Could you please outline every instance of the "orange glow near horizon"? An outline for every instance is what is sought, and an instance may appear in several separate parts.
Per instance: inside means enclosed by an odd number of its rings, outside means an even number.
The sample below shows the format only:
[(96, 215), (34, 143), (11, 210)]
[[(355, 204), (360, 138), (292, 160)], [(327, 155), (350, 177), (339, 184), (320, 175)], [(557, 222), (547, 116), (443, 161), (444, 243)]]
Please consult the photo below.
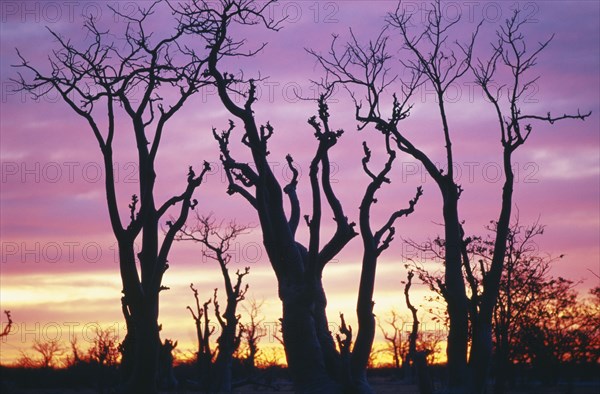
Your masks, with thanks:
[[(10, 283), (5, 276), (1, 280), (3, 305), (11, 305), (12, 311), (13, 328), (10, 334), (0, 340), (0, 363), (6, 365), (14, 363), (23, 352), (34, 355), (31, 349), (34, 340), (46, 341), (58, 339), (68, 354), (70, 339), (76, 335), (82, 348), (93, 340), (93, 330), (98, 327), (112, 329), (121, 341), (126, 331), (120, 309), (115, 307), (120, 301), (120, 280), (115, 272), (100, 272), (90, 273), (66, 273), (55, 276), (32, 274), (22, 274), (12, 277)], [(178, 341), (177, 353), (186, 359), (196, 350), (195, 326), (185, 306), (193, 304), (194, 300), (188, 286), (191, 278), (199, 277), (203, 280), (193, 282), (200, 287), (200, 299), (208, 298), (215, 287), (222, 288), (222, 278), (216, 270), (208, 270), (201, 264), (197, 269), (180, 274), (175, 266), (165, 277), (165, 283), (171, 289), (162, 293), (161, 301), (160, 322), (163, 327), (160, 338)], [(281, 306), (272, 286), (274, 276), (270, 267), (261, 265), (253, 267), (247, 279), (250, 286), (248, 297), (265, 300), (261, 310), (266, 337), (261, 340), (261, 346), (271, 349), (281, 348), (273, 334), (278, 328)], [(397, 307), (397, 301), (404, 299), (401, 288), (394, 292), (386, 291), (376, 291), (376, 315), (384, 323), (390, 310), (396, 308), (403, 317), (403, 335), (407, 335), (412, 323), (408, 317), (408, 313)], [(349, 306), (356, 304), (356, 293), (350, 287), (347, 292), (329, 294), (328, 313), (330, 317), (337, 316), (339, 312), (344, 312), (347, 322), (356, 328), (356, 319)], [(410, 291), (415, 305), (426, 304), (427, 289), (418, 285)], [(422, 331), (444, 329), (420, 316)], [(380, 351), (375, 356), (381, 365), (391, 361), (391, 357)], [(385, 345), (382, 335), (378, 329), (374, 347), (382, 349)], [(380, 271), (383, 276), (394, 267), (384, 260)], [(242, 323), (247, 319), (243, 301), (238, 307)], [(329, 327), (335, 336), (339, 322), (331, 319)], [(345, 271), (342, 267), (334, 266), (330, 268), (332, 276)], [(282, 352), (281, 355), (269, 354), (270, 358), (286, 362)], [(445, 356), (442, 351), (436, 356), (436, 360), (443, 360)], [(6, 323), (4, 314), (0, 321), (3, 327)], [(44, 308), (40, 310), (40, 300), (44, 300)], [(216, 340), (219, 327), (211, 339)], [(212, 324), (216, 324), (216, 318), (211, 318)], [(425, 311), (425, 305), (419, 309)], [(21, 283), (32, 283), (25, 286)], [(352, 274), (360, 274), (358, 270)]]

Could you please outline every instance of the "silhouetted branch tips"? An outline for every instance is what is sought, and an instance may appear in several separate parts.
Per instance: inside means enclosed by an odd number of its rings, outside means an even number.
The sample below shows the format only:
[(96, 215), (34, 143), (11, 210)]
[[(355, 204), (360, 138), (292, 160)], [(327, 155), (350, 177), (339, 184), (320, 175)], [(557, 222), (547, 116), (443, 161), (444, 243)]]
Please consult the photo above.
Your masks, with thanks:
[[(244, 300), (249, 288), (249, 284), (243, 285), (243, 278), (250, 273), (250, 266), (235, 271), (235, 277), (231, 276), (228, 266), (232, 259), (230, 252), (238, 236), (246, 233), (250, 226), (240, 225), (233, 220), (226, 224), (217, 221), (212, 215), (202, 216), (196, 212), (196, 223), (191, 227), (183, 226), (176, 239), (180, 241), (192, 241), (203, 245), (202, 256), (218, 263), (224, 283), (225, 302), (222, 306), (218, 296), (218, 288), (214, 288), (212, 297), (200, 310), (198, 298), (198, 291), (191, 286), (196, 302), (197, 313), (195, 313), (188, 307), (193, 316), (199, 317), (204, 316), (204, 330), (199, 332), (199, 343), (205, 342), (199, 348), (200, 355), (203, 351), (205, 360), (201, 366), (204, 376), (208, 376), (208, 369), (211, 368), (208, 386), (217, 391), (223, 390), (227, 391), (231, 383), (226, 377), (230, 375), (231, 358), (238, 347), (243, 334), (244, 326), (240, 324), (240, 315), (236, 313), (238, 303)], [(214, 309), (214, 314), (221, 329), (221, 333), (217, 341), (218, 349), (214, 365), (210, 365), (213, 355), (208, 359), (209, 347), (207, 335), (213, 334), (215, 326), (210, 329), (207, 324), (208, 304), (212, 302)], [(197, 330), (200, 324), (200, 320), (195, 318)]]
[(419, 186), (416, 193), (414, 198), (409, 201), (409, 207), (404, 209), (399, 210), (393, 213), (385, 224), (374, 234), (374, 238), (377, 243), (381, 242), (381, 243), (377, 250), (379, 254), (380, 253), (387, 249), (392, 241), (395, 234), (395, 229), (393, 226), (396, 220), (403, 216), (407, 216), (414, 212), (415, 207), (423, 193), (423, 190), (421, 186)]
[[(552, 125), (557, 121), (568, 119), (585, 120), (592, 112), (582, 114), (578, 108), (577, 114), (565, 114), (553, 118), (549, 111), (546, 116), (539, 115), (523, 114), (519, 101), (523, 95), (539, 78), (525, 79), (525, 73), (536, 65), (537, 55), (546, 48), (553, 38), (553, 34), (548, 40), (539, 43), (538, 48), (528, 54), (524, 36), (520, 30), (528, 18), (524, 18), (519, 22), (521, 12), (516, 9), (513, 14), (497, 32), (498, 44), (492, 44), (493, 54), (486, 62), (479, 60), (477, 66), (473, 70), (477, 83), (482, 89), (495, 108), (501, 132), (501, 141), (507, 151), (512, 152), (527, 140), (532, 130), (532, 124), (524, 125), (525, 134), (521, 131), (522, 127), (519, 121), (526, 120), (536, 120), (546, 122)], [(504, 84), (494, 89), (494, 76), (498, 68), (498, 60), (511, 71), (513, 78), (509, 85)], [(506, 88), (508, 96), (509, 111), (503, 111), (499, 100), (501, 91)]]
[(342, 355), (349, 355), (352, 342), (352, 327), (346, 324), (345, 319), (343, 313), (339, 314), (341, 322), (339, 333), (336, 334), (336, 338), (340, 352)]
[(4, 313), (6, 316), (7, 320), (6, 324), (3, 329), (0, 333), (0, 338), (4, 337), (10, 334), (11, 331), (13, 326), (13, 321), (11, 317), (11, 313), (9, 310), (5, 310)]
[(298, 183), (298, 179), (299, 173), (298, 169), (294, 166), (292, 156), (289, 154), (286, 155), (286, 160), (288, 167), (292, 173), (292, 177), (289, 182), (284, 188), (284, 191), (288, 194), (292, 193), (290, 192), (295, 192), (296, 187)]

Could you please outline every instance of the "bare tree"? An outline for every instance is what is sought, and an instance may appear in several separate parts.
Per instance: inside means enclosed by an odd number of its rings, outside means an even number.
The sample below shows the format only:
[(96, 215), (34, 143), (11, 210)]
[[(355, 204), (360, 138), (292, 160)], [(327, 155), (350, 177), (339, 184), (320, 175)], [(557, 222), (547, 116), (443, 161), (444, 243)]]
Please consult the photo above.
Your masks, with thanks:
[[(268, 140), (274, 135), (274, 127), (268, 123), (261, 126), (257, 124), (253, 107), (256, 100), (256, 80), (247, 80), (224, 71), (220, 61), (223, 57), (235, 55), (254, 56), (262, 49), (243, 51), (244, 40), (237, 40), (229, 35), (230, 24), (253, 25), (259, 24), (276, 31), (280, 24), (266, 17), (265, 9), (271, 2), (261, 4), (253, 1), (223, 0), (212, 14), (218, 23), (209, 39), (211, 52), (208, 63), (208, 73), (216, 83), (219, 97), (227, 110), (244, 125), (242, 143), (251, 151), (253, 166), (232, 158), (229, 141), (236, 124), (231, 120), (228, 129), (221, 132), (212, 131), (220, 146), (221, 157), (229, 182), (228, 193), (241, 195), (257, 210), (263, 234), (264, 244), (272, 266), (278, 279), (280, 297), (283, 304), (282, 329), (288, 363), (297, 391), (336, 393), (344, 379), (340, 377), (340, 357), (329, 328), (326, 312), (327, 299), (322, 284), (322, 275), (325, 265), (342, 250), (349, 241), (357, 235), (331, 185), (329, 151), (337, 142), (344, 131), (331, 129), (329, 121), (330, 115), (326, 101), (331, 89), (318, 99), (318, 114), (308, 120), (319, 143), (310, 165), (309, 178), (312, 194), (312, 215), (304, 215), (309, 232), (308, 246), (296, 242), (296, 233), (300, 220), (300, 205), (296, 192), (298, 173), (289, 154), (286, 159), (293, 176), (288, 184), (282, 187), (268, 165)], [(407, 209), (393, 213), (385, 224), (376, 232), (372, 232), (369, 221), (369, 209), (375, 201), (374, 195), (383, 183), (389, 183), (387, 176), (396, 155), (390, 145), (390, 133), (385, 133), (388, 159), (383, 170), (376, 174), (369, 170), (370, 150), (365, 146), (364, 170), (372, 178), (361, 207), (363, 238), (366, 245), (357, 310), (361, 322), (350, 362), (352, 381), (344, 384), (357, 386), (359, 391), (370, 392), (365, 375), (375, 330), (375, 323), (372, 311), (373, 287), (377, 258), (393, 239), (395, 220), (412, 212), (420, 191)], [(184, 16), (186, 28), (191, 34), (198, 34), (195, 28), (195, 18), (207, 12), (205, 2), (194, 1), (191, 6), (183, 6), (180, 11)], [(321, 232), (323, 204), (322, 194), (333, 213), (336, 228), (333, 236), (321, 246)], [(289, 217), (284, 211), (283, 193), (288, 195), (290, 207)], [(238, 93), (245, 97), (242, 105), (236, 105)], [(242, 92), (233, 87), (234, 82), (236, 86), (245, 85), (248, 89)]]
[[(484, 392), (492, 353), (492, 319), (495, 306), (497, 302), (507, 249), (507, 240), (510, 230), (514, 183), (514, 174), (512, 168), (512, 155), (517, 148), (526, 142), (533, 128), (528, 122), (536, 120), (552, 124), (559, 120), (570, 119), (585, 120), (591, 113), (570, 115), (566, 114), (554, 117), (549, 112), (544, 116), (529, 114), (522, 108), (521, 98), (525, 93), (540, 77), (527, 79), (528, 71), (536, 65), (538, 56), (547, 46), (552, 38), (538, 44), (537, 48), (529, 51), (521, 29), (528, 19), (521, 18), (519, 11), (515, 10), (513, 14), (498, 31), (499, 42), (492, 46), (494, 55), (486, 62), (479, 61), (478, 66), (474, 68), (476, 79), (495, 109), (499, 126), (503, 151), (503, 165), (505, 180), (503, 187), (501, 208), (495, 231), (496, 236), (491, 264), (482, 281), (483, 289), (478, 306), (478, 314), (476, 324), (472, 329), (473, 335), (470, 359), (474, 375), (475, 392)], [(504, 110), (500, 100), (501, 88), (492, 87), (499, 62), (510, 71), (513, 78), (507, 88), (508, 96), (508, 110)]]
[(39, 340), (35, 340), (32, 347), (41, 357), (39, 364), (40, 367), (45, 368), (52, 368), (56, 366), (58, 359), (63, 353), (63, 349), (58, 340), (55, 339), (43, 342)]
[(351, 364), (353, 380), (351, 386), (356, 392), (367, 393), (372, 392), (367, 380), (366, 372), (376, 330), (375, 317), (373, 313), (374, 303), (373, 299), (377, 262), (381, 253), (387, 249), (395, 236), (395, 221), (403, 216), (408, 216), (414, 211), (414, 207), (422, 194), (422, 188), (418, 187), (415, 197), (409, 203), (409, 207), (393, 212), (385, 223), (375, 232), (372, 227), (371, 212), (372, 205), (378, 201), (374, 196), (384, 183), (391, 183), (388, 175), (392, 168), (392, 164), (396, 157), (396, 153), (391, 147), (391, 133), (383, 130), (387, 160), (381, 171), (374, 173), (368, 167), (372, 154), (366, 143), (363, 142), (364, 156), (362, 162), (364, 172), (368, 175), (371, 180), (367, 187), (360, 206), (359, 224), (361, 237), (363, 241), (363, 258), (357, 305), (358, 329), (357, 336), (352, 351)]
[[(179, 27), (171, 34), (159, 40), (145, 28), (158, 3), (152, 3), (148, 8), (139, 8), (135, 14), (125, 15), (114, 9), (115, 14), (127, 22), (126, 30), (120, 40), (114, 40), (108, 31), (103, 31), (90, 16), (84, 23), (84, 31), (90, 42), (81, 49), (54, 31), (49, 31), (59, 47), (49, 56), (50, 72), (34, 66), (19, 53), (21, 63), (17, 66), (25, 75), (19, 74), (18, 83), (21, 89), (30, 93), (37, 98), (55, 90), (67, 105), (88, 124), (100, 148), (104, 164), (106, 198), (111, 226), (118, 245), (119, 263), (123, 287), (123, 310), (128, 323), (128, 333), (123, 348), (123, 364), (128, 368), (124, 373), (126, 380), (126, 391), (146, 394), (156, 392), (156, 370), (160, 343), (158, 326), (159, 304), (159, 292), (165, 289), (162, 283), (164, 273), (168, 268), (168, 256), (174, 237), (197, 202), (192, 196), (210, 167), (206, 162), (198, 176), (190, 166), (184, 191), (157, 205), (154, 194), (157, 169), (155, 163), (161, 141), (167, 129), (168, 123), (190, 97), (206, 84), (200, 72), (205, 66), (207, 60), (176, 45), (183, 32)], [(117, 114), (121, 109), (128, 118), (137, 149), (139, 184), (139, 194), (132, 195), (128, 222), (125, 226), (119, 211), (113, 164), (113, 143), (115, 135)], [(179, 203), (179, 213), (175, 220), (166, 222), (169, 228), (163, 240), (159, 241), (159, 223), (167, 211)], [(176, 96), (170, 104), (160, 95), (164, 88)], [(135, 255), (134, 242), (141, 237), (141, 251)]]
[[(506, 383), (514, 380), (516, 370), (526, 365), (545, 376), (558, 377), (561, 364), (578, 363), (584, 364), (596, 359), (590, 356), (598, 346), (598, 332), (588, 304), (577, 300), (573, 282), (562, 278), (555, 278), (550, 275), (550, 267), (563, 256), (554, 258), (540, 251), (535, 239), (544, 233), (544, 227), (537, 222), (527, 226), (522, 225), (516, 220), (509, 229), (503, 274), (493, 316), (493, 331), (495, 392), (502, 393), (506, 391)], [(483, 288), (482, 284), (493, 262), (497, 227), (493, 220), (487, 229), (490, 233), (486, 236), (475, 236), (465, 237), (466, 253), (471, 266), (464, 271), (468, 280), (465, 285), (469, 299), (471, 326), (475, 327), (479, 302)], [(428, 271), (417, 265), (415, 268), (420, 278), (433, 291), (441, 295), (442, 274)], [(411, 242), (412, 247), (431, 254), (443, 254), (444, 240), (438, 239), (421, 245)]]
[[(99, 365), (100, 366), (114, 366), (117, 364), (119, 356), (118, 345), (118, 337), (114, 330), (110, 328), (103, 329), (97, 326), (94, 331), (94, 338), (90, 347), (88, 350), (88, 356), (90, 361)], [(76, 348), (76, 343), (71, 346)]]
[(26, 352), (22, 350), (21, 349), (20, 354), (20, 355), (15, 364), (19, 367), (21, 368), (25, 368), (30, 369), (39, 367), (39, 362), (34, 359), (31, 355)]
[[(327, 323), (325, 308), (327, 303), (321, 280), (321, 274), (326, 264), (356, 235), (353, 226), (347, 219), (331, 186), (328, 150), (335, 145), (342, 132), (331, 130), (329, 126), (329, 115), (323, 98), (319, 110), (319, 117), (313, 117), (310, 122), (316, 130), (315, 135), (318, 141), (318, 148), (310, 167), (310, 177), (313, 194), (313, 216), (304, 216), (310, 232), (309, 247), (296, 242), (295, 236), (300, 220), (300, 207), (296, 192), (298, 175), (290, 155), (286, 158), (294, 176), (284, 189), (279, 183), (267, 162), (268, 150), (267, 145), (274, 132), (274, 127), (268, 123), (261, 126), (257, 124), (252, 106), (256, 100), (256, 81), (243, 79), (222, 70), (220, 60), (226, 56), (252, 56), (262, 48), (246, 51), (242, 49), (245, 41), (232, 38), (229, 33), (232, 22), (244, 25), (261, 25), (273, 30), (278, 29), (279, 23), (266, 17), (268, 7), (272, 2), (260, 3), (247, 0), (223, 0), (218, 2), (218, 10), (210, 10), (206, 3), (199, 1), (183, 6), (180, 12), (184, 15), (186, 27), (190, 34), (201, 35), (207, 40), (210, 51), (207, 74), (215, 81), (220, 100), (228, 111), (242, 123), (244, 130), (242, 141), (251, 153), (254, 166), (235, 160), (230, 151), (229, 143), (235, 124), (231, 121), (228, 129), (219, 134), (215, 129), (213, 133), (219, 144), (222, 161), (228, 181), (228, 193), (241, 195), (257, 211), (263, 235), (264, 245), (277, 278), (283, 307), (282, 329), (289, 369), (298, 392), (336, 393), (339, 389), (333, 377), (337, 372), (337, 351)], [(321, 217), (321, 187), (334, 214), (336, 230), (332, 238), (322, 246), (320, 237)], [(215, 21), (215, 28), (208, 38), (196, 29), (196, 19), (208, 12)], [(249, 86), (242, 106), (236, 104), (233, 82)], [(291, 207), (289, 218), (285, 213), (283, 197), (284, 191), (288, 195)]]
[(394, 367), (399, 370), (403, 364), (403, 360), (405, 359), (406, 349), (403, 348), (402, 335), (403, 323), (398, 312), (393, 309), (389, 312), (391, 318), (384, 320), (385, 326), (380, 320), (378, 323), (379, 328), (387, 344), (387, 352), (391, 353)]
[(418, 319), (417, 310), (415, 306), (411, 303), (410, 298), (410, 289), (412, 285), (412, 280), (414, 276), (414, 272), (410, 270), (407, 275), (407, 279), (404, 290), (406, 304), (410, 311), (412, 316), (412, 327), (409, 336), (409, 346), (407, 356), (408, 364), (412, 363), (417, 351), (417, 341), (419, 334), (419, 327), (420, 323)]
[(556, 277), (551, 274), (551, 265), (558, 259), (541, 253), (529, 239), (524, 245), (524, 254), (520, 256), (521, 240), (524, 240), (530, 227), (523, 227), (516, 237), (518, 242), (510, 265), (507, 259), (506, 270), (502, 279), (499, 300), (494, 316), (495, 353), (497, 362), (495, 392), (500, 393), (506, 392), (506, 383), (510, 382), (515, 383), (516, 374), (522, 375), (525, 366), (534, 379), (541, 381), (543, 385), (555, 385), (562, 379), (572, 383), (574, 367), (597, 365), (600, 354), (600, 329), (598, 325), (598, 305), (579, 297), (576, 287), (581, 284), (561, 277)]
[(414, 273), (411, 269), (408, 273), (404, 289), (405, 299), (408, 308), (411, 312), (412, 318), (412, 327), (409, 336), (409, 343), (407, 357), (405, 360), (406, 371), (412, 366), (416, 372), (418, 385), (420, 394), (432, 394), (434, 391), (432, 382), (427, 363), (427, 355), (436, 349), (417, 349), (417, 342), (419, 338), (419, 327), (420, 323), (418, 319), (417, 308), (410, 302), (410, 289), (412, 285), (412, 280), (414, 276)]
[(351, 358), (352, 354), (351, 351), (353, 336), (353, 331), (351, 326), (346, 324), (346, 322), (343, 313), (340, 313), (340, 326), (339, 331), (336, 335), (337, 344), (339, 351), (342, 375), (341, 376), (342, 383), (346, 385), (344, 389), (348, 389), (353, 380), (352, 377)]
[[(116, 367), (119, 360), (120, 353), (119, 348), (118, 336), (114, 329), (109, 327), (107, 328), (95, 327), (94, 332), (94, 337), (90, 347), (87, 352), (87, 361), (94, 367), (96, 380), (95, 384), (100, 394), (105, 393), (111, 383), (108, 372)], [(76, 345), (72, 343), (72, 350), (75, 356), (77, 350)]]
[(195, 308), (188, 306), (186, 307), (190, 312), (195, 323), (198, 347), (196, 354), (196, 359), (200, 381), (202, 386), (207, 388), (210, 377), (211, 367), (215, 352), (211, 350), (210, 336), (214, 333), (216, 327), (210, 325), (209, 313), (209, 306), (212, 302), (212, 297), (201, 305), (198, 291), (191, 283), (190, 288), (194, 294), (195, 302)]
[(79, 348), (77, 335), (72, 335), (74, 336), (70, 338), (69, 343), (71, 351), (71, 355), (67, 355), (67, 362), (66, 360), (67, 367), (73, 367), (79, 365), (85, 359), (85, 355), (82, 354), (82, 350)]
[[(424, 31), (415, 37), (411, 37), (407, 29), (413, 22), (410, 15), (406, 14), (399, 5), (395, 12), (389, 15), (387, 23), (400, 30), (405, 47), (417, 58), (403, 63), (412, 76), (409, 81), (400, 80), (403, 97), (394, 96), (391, 116), (382, 115), (380, 108), (382, 92), (398, 79), (390, 76), (387, 62), (392, 58), (387, 52), (388, 39), (384, 29), (377, 38), (363, 47), (354, 35), (341, 53), (336, 47), (336, 37), (332, 43), (329, 54), (325, 56), (312, 52), (327, 73), (338, 83), (363, 89), (367, 103), (366, 111), (360, 101), (352, 92), (356, 107), (356, 118), (361, 129), (373, 124), (378, 131), (392, 134), (399, 150), (408, 154), (420, 161), (438, 186), (443, 198), (443, 211), (445, 234), (449, 246), (446, 250), (445, 261), (445, 284), (449, 296), (447, 300), (450, 323), (448, 355), (450, 386), (461, 387), (466, 381), (466, 373), (468, 330), (468, 313), (461, 266), (461, 226), (458, 214), (458, 201), (463, 190), (454, 180), (453, 166), (454, 162), (451, 138), (444, 95), (449, 86), (469, 71), (476, 31), (466, 45), (457, 44), (464, 56), (457, 58), (452, 51), (448, 56), (445, 46), (448, 30), (459, 21), (445, 24), (438, 1), (429, 13)], [(445, 145), (447, 171), (438, 168), (430, 157), (413, 144), (403, 131), (398, 127), (398, 123), (409, 115), (411, 107), (408, 102), (422, 80), (429, 81), (434, 87), (438, 103)]]
[(264, 321), (264, 318), (260, 316), (260, 311), (265, 301), (258, 301), (253, 298), (248, 300), (248, 305), (242, 306), (249, 318), (249, 323), (243, 323), (243, 338), (245, 341), (247, 348), (247, 352), (244, 361), (251, 374), (252, 374), (256, 366), (256, 359), (259, 354), (259, 350), (258, 345), (261, 339), (267, 335), (266, 330), (261, 326)]
[(221, 334), (217, 341), (218, 345), (218, 353), (210, 380), (210, 392), (231, 392), (232, 388), (231, 370), (234, 353), (239, 346), (243, 329), (240, 323), (240, 316), (237, 312), (238, 304), (243, 301), (249, 285), (242, 286), (243, 278), (249, 274), (250, 268), (246, 266), (243, 271), (237, 270), (235, 274), (235, 281), (231, 278), (228, 267), (233, 256), (228, 252), (238, 237), (246, 232), (250, 227), (236, 224), (234, 220), (225, 226), (221, 223), (217, 223), (213, 216), (201, 216), (196, 213), (196, 223), (193, 227), (183, 226), (177, 236), (177, 240), (199, 242), (203, 247), (202, 256), (218, 262), (223, 278), (226, 297), (226, 304), (225, 309), (222, 313), (217, 296), (218, 288), (214, 289), (213, 301), (216, 317), (221, 329)]
[[(300, 207), (296, 195), (297, 173), (290, 155), (286, 158), (294, 176), (284, 190), (288, 194), (292, 207), (290, 218), (286, 217), (283, 209), (282, 190), (266, 162), (267, 142), (274, 130), (269, 124), (260, 128), (260, 134), (251, 135), (258, 130), (250, 126), (255, 122), (251, 110), (247, 112), (245, 140), (253, 152), (258, 173), (231, 158), (228, 146), (230, 133), (233, 129), (233, 122), (228, 130), (219, 135), (214, 131), (221, 149), (222, 159), (230, 181), (230, 191), (237, 190), (257, 209), (263, 231), (264, 244), (279, 282), (279, 294), (283, 303), (282, 332), (289, 366), (299, 391), (315, 389), (330, 393), (337, 391), (332, 376), (337, 375), (338, 357), (328, 325), (325, 309), (327, 303), (321, 280), (323, 268), (356, 234), (352, 224), (348, 222), (330, 184), (330, 170), (328, 150), (335, 145), (341, 133), (329, 130), (326, 106), (322, 100), (320, 107), (321, 120), (325, 126), (322, 132), (315, 117), (310, 118), (320, 144), (310, 166), (310, 175), (313, 192), (313, 217), (305, 216), (310, 235), (309, 248), (295, 241), (295, 234), (299, 221)], [(320, 247), (321, 197), (319, 191), (318, 171), (322, 165), (321, 184), (335, 216), (337, 230), (326, 246)], [(257, 188), (254, 197), (242, 186), (247, 179), (247, 186)], [(235, 171), (241, 167), (245, 168), (242, 177)]]
[[(543, 234), (544, 227), (536, 223), (525, 228), (517, 222), (511, 226), (507, 239), (507, 247), (503, 274), (500, 285), (500, 290), (493, 317), (495, 346), (496, 373), (495, 392), (500, 393), (504, 392), (506, 383), (512, 372), (511, 364), (515, 361), (513, 345), (516, 334), (522, 327), (523, 321), (519, 322), (519, 317), (526, 314), (531, 305), (541, 292), (540, 285), (546, 278), (553, 259), (540, 256), (535, 243), (535, 238)], [(493, 254), (493, 240), (487, 239), (478, 239), (476, 245), (479, 250), (480, 260), (488, 266)]]
[[(536, 56), (548, 43), (543, 43), (539, 49), (527, 54), (518, 28), (524, 23), (516, 23), (518, 12), (507, 23), (507, 27), (499, 33), (501, 42), (491, 60), (476, 67), (472, 67), (473, 47), (480, 25), (475, 30), (467, 44), (457, 44), (454, 50), (449, 40), (449, 30), (459, 22), (460, 18), (448, 22), (443, 19), (440, 1), (435, 1), (424, 22), (424, 28), (413, 34), (415, 18), (404, 10), (401, 4), (388, 17), (388, 25), (399, 32), (403, 45), (412, 58), (400, 62), (412, 77), (408, 82), (389, 75), (388, 61), (392, 58), (386, 51), (387, 40), (385, 28), (376, 40), (363, 47), (352, 33), (352, 40), (341, 50), (337, 49), (335, 37), (329, 53), (326, 57), (311, 50), (330, 78), (350, 88), (362, 89), (367, 103), (366, 111), (352, 91), (356, 107), (356, 117), (362, 129), (371, 123), (377, 130), (391, 133), (400, 150), (419, 160), (439, 187), (443, 200), (444, 234), (445, 245), (444, 254), (445, 270), (442, 285), (450, 323), (447, 352), (450, 390), (461, 392), (472, 389), (480, 393), (486, 376), (491, 352), (491, 314), (497, 295), (497, 283), (501, 272), (506, 240), (505, 236), (510, 216), (514, 178), (511, 168), (511, 153), (526, 141), (532, 126), (522, 126), (523, 121), (538, 120), (551, 123), (563, 119), (584, 119), (590, 114), (564, 115), (559, 117), (526, 115), (522, 112), (518, 100), (533, 81), (525, 82), (522, 74), (535, 64)], [(467, 367), (467, 352), (469, 340), (469, 304), (464, 284), (463, 261), (465, 245), (462, 224), (458, 214), (458, 204), (463, 188), (455, 182), (453, 148), (445, 95), (448, 88), (474, 68), (477, 80), (494, 104), (500, 124), (506, 177), (501, 212), (498, 222), (501, 229), (496, 242), (497, 256), (490, 275), (486, 280), (487, 289), (482, 295), (481, 304), (483, 308), (475, 326), (471, 355), (473, 380), (469, 379)], [(399, 120), (408, 115), (410, 108), (406, 103), (416, 88), (423, 82), (429, 83), (435, 91), (444, 139), (447, 170), (439, 169), (425, 152), (421, 151), (397, 126)], [(510, 110), (508, 115), (504, 115), (498, 102), (498, 92), (492, 92), (491, 81), (499, 58), (513, 71), (514, 82), (509, 89)], [(381, 114), (382, 93), (397, 80), (401, 83), (403, 97), (400, 101), (394, 94), (392, 113), (387, 118)]]

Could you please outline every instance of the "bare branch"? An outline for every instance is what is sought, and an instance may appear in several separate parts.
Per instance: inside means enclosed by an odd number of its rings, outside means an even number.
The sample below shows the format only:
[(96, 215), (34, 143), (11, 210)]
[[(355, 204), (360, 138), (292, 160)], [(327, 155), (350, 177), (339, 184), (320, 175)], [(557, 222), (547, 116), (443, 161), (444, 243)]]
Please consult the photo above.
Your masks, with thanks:
[(11, 331), (13, 323), (13, 321), (11, 318), (11, 313), (9, 310), (5, 310), (4, 313), (5, 314), (7, 318), (7, 322), (2, 331), (0, 334), (0, 338), (7, 336)]

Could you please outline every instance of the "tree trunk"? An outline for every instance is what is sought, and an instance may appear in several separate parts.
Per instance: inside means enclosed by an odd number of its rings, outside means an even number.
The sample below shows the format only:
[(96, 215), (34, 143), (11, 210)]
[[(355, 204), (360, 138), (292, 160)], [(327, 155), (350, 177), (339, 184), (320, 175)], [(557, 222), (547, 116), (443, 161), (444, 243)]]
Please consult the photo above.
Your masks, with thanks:
[(210, 391), (213, 393), (231, 393), (232, 389), (232, 366), (233, 354), (235, 351), (235, 345), (237, 325), (238, 321), (235, 315), (235, 305), (230, 306), (229, 302), (237, 302), (234, 295), (234, 301), (228, 300), (228, 309), (232, 309), (227, 312), (225, 317), (227, 322), (222, 334), (218, 339), (219, 349), (218, 355), (214, 365), (211, 381), (211, 387)]
[(154, 313), (154, 305), (158, 302), (157, 298), (143, 307), (141, 313), (132, 316), (135, 330), (135, 335), (134, 360), (132, 373), (126, 385), (127, 394), (150, 394), (157, 393), (157, 381), (158, 359), (160, 345), (159, 330), (156, 316)]
[(448, 384), (449, 392), (463, 394), (468, 391), (467, 349), (468, 345), (468, 305), (462, 270), (461, 244), (462, 240), (460, 224), (458, 217), (458, 192), (454, 183), (450, 180), (442, 190), (444, 201), (443, 211), (445, 226), (445, 260), (446, 266), (445, 275), (446, 299), (450, 324), (447, 349), (448, 367)]
[(323, 287), (321, 277), (313, 282), (315, 298), (314, 312), (315, 326), (318, 339), (322, 349), (326, 370), (329, 376), (339, 381), (342, 381), (340, 377), (341, 372), (340, 357), (333, 338), (326, 313), (327, 301), (326, 295)]
[(359, 394), (372, 394), (373, 391), (368, 382), (366, 372), (376, 329), (375, 318), (373, 314), (373, 297), (375, 276), (376, 272), (377, 254), (375, 247), (370, 240), (366, 240), (363, 258), (357, 306), (357, 315), (359, 328), (354, 346), (352, 352), (351, 361), (352, 375), (354, 387), (353, 392)]
[(478, 333), (473, 336), (472, 350), (469, 364), (471, 365), (473, 375), (475, 392), (483, 394), (486, 393), (487, 379), (489, 371), (490, 362), (492, 355), (492, 325), (480, 318), (477, 327), (473, 329)]
[(496, 373), (494, 389), (494, 394), (504, 394), (508, 378), (510, 365), (510, 361), (508, 357), (508, 345), (506, 342), (505, 337), (501, 337), (499, 341), (499, 345), (497, 345), (496, 352)]
[(491, 266), (489, 271), (483, 279), (484, 290), (480, 307), (480, 312), (477, 318), (477, 324), (473, 328), (473, 337), (471, 362), (474, 388), (476, 393), (485, 393), (487, 380), (492, 354), (492, 324), (493, 312), (497, 302), (506, 254), (506, 245), (509, 231), (514, 181), (514, 177), (511, 166), (511, 148), (505, 148), (503, 158), (504, 169), (506, 178), (503, 187), (501, 211), (496, 227), (496, 235)]
[(434, 394), (434, 389), (430, 374), (426, 356), (425, 352), (416, 352), (413, 358), (415, 368), (417, 375), (417, 379), (419, 394)]
[(284, 281), (288, 283), (280, 283), (280, 296), (283, 306), (282, 330), (288, 366), (298, 394), (333, 394), (342, 392), (340, 386), (328, 375), (323, 354), (323, 349), (318, 338), (313, 311), (314, 306), (311, 301), (313, 296), (308, 288)]
[(213, 393), (232, 393), (232, 360), (233, 350), (230, 346), (225, 346), (220, 349), (215, 363), (211, 380), (211, 387), (210, 391)]
[(158, 319), (158, 291), (142, 292), (138, 278), (135, 263), (133, 240), (125, 239), (119, 242), (119, 250), (121, 273), (124, 291), (123, 304), (123, 310), (128, 332), (122, 344), (122, 376), (126, 393), (130, 394), (151, 394), (157, 392), (158, 362), (160, 346)]

